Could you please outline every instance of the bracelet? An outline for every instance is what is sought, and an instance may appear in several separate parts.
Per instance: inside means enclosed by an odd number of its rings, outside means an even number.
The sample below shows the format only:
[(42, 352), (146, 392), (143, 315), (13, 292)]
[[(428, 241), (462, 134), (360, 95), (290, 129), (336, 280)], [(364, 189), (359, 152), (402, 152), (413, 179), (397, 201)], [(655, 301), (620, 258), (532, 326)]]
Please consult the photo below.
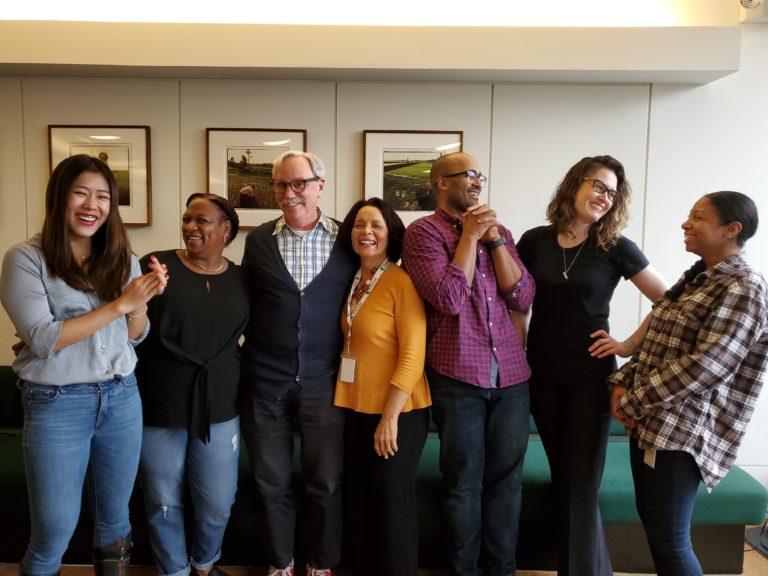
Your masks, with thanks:
[(626, 350), (628, 356), (632, 356), (637, 348), (637, 345), (630, 339), (632, 338), (627, 338), (623, 343), (624, 346)]
[(127, 316), (130, 319), (136, 319), (145, 316), (148, 310), (148, 306), (145, 306), (145, 310), (142, 312), (138, 314), (134, 314), (128, 313)]
[(503, 236), (491, 242), (486, 243), (486, 248), (489, 252), (494, 250), (499, 247), (507, 244), (506, 240)]

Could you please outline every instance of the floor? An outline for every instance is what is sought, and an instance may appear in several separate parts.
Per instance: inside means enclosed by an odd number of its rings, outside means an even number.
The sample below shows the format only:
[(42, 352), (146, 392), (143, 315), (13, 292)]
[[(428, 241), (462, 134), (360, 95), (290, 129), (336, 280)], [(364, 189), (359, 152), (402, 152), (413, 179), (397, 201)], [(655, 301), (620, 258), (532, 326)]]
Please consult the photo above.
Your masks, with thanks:
[[(768, 558), (762, 556), (754, 550), (745, 551), (745, 559), (743, 576), (768, 576)], [(262, 576), (266, 573), (262, 568), (252, 567), (221, 567), (231, 576)], [(61, 568), (61, 576), (92, 576), (92, 566), (68, 565)], [(152, 566), (135, 566), (130, 568), (130, 576), (155, 576), (156, 572)], [(6, 564), (0, 563), (0, 576), (18, 576), (18, 564)], [(518, 571), (517, 576), (549, 576), (555, 574), (554, 572), (535, 571)], [(423, 570), (419, 572), (419, 576), (447, 576), (448, 572), (437, 570)], [(349, 572), (339, 571), (334, 572), (338, 576), (348, 576)], [(616, 573), (615, 576), (632, 576), (625, 573)]]
[[(745, 543), (744, 571), (741, 576), (768, 576), (768, 559), (756, 551), (750, 548), (749, 544)], [(221, 567), (230, 576), (264, 576), (265, 569), (257, 567), (225, 567)], [(62, 567), (61, 576), (93, 576), (92, 567), (87, 565), (68, 565)], [(130, 576), (155, 576), (156, 572), (152, 566), (133, 566), (130, 570)], [(10, 564), (0, 563), (0, 576), (18, 576), (18, 564)], [(518, 571), (517, 576), (550, 576), (555, 574), (554, 572), (538, 571)], [(448, 572), (439, 570), (421, 570), (418, 576), (447, 576)], [(351, 574), (343, 570), (335, 571), (336, 576), (348, 576)], [(627, 573), (615, 573), (615, 576), (633, 576)]]

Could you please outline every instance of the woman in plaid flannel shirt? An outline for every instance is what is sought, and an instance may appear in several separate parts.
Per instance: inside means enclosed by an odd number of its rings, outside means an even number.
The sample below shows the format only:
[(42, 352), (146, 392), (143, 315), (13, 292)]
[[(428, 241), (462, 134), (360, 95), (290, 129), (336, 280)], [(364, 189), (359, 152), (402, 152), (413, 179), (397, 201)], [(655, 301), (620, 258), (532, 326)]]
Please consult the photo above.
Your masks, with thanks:
[(632, 359), (608, 380), (612, 388), (612, 414), (631, 431), (630, 454), (638, 511), (644, 526), (658, 575), (703, 574), (690, 542), (690, 526), (694, 500), (700, 481), (711, 491), (731, 468), (761, 388), (768, 361), (768, 287), (763, 277), (746, 263), (741, 247), (757, 230), (758, 216), (753, 200), (737, 192), (715, 192), (699, 199), (682, 225), (686, 250), (702, 258), (655, 304), (645, 339)]

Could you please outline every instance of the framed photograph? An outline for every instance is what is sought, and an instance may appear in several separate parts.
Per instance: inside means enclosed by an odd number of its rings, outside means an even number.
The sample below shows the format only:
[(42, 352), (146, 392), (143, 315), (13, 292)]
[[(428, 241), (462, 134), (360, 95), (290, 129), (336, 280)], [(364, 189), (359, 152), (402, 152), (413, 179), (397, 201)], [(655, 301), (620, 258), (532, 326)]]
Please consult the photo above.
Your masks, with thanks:
[(432, 164), (436, 159), (445, 154), (463, 151), (463, 131), (418, 131), (364, 130), (364, 182), (365, 198), (380, 197), (396, 209), (406, 225), (418, 218), (434, 211), (437, 205), (437, 200), (431, 187), (429, 177)]
[(228, 198), (236, 208), (240, 219), (240, 227), (244, 229), (253, 228), (259, 224), (278, 217), (282, 214), (276, 202), (273, 187), (271, 183), (273, 162), (278, 155), (289, 150), (297, 150), (306, 151), (306, 130), (263, 129), (257, 128), (207, 128), (206, 132), (207, 170), (208, 192)]
[(149, 126), (133, 126), (111, 125), (94, 126), (86, 125), (48, 125), (50, 171), (64, 159), (73, 155), (84, 154), (100, 158), (108, 165), (114, 174), (118, 185), (118, 198), (120, 214), (125, 224), (132, 227), (151, 226), (151, 175), (150, 130)]

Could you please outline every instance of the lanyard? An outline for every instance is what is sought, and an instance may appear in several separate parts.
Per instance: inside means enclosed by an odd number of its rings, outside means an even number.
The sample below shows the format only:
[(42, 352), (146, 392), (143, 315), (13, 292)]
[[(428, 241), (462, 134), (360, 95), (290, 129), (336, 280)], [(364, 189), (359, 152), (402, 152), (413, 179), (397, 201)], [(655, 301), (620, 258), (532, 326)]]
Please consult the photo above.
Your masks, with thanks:
[(352, 296), (361, 280), (362, 276), (362, 268), (359, 269), (355, 277), (347, 299), (346, 308), (346, 314), (348, 325), (348, 331), (346, 341), (346, 351), (349, 352), (353, 320), (374, 288), (382, 274), (386, 271), (390, 263), (387, 259), (379, 267), (373, 277), (365, 292), (353, 308), (351, 304)]

